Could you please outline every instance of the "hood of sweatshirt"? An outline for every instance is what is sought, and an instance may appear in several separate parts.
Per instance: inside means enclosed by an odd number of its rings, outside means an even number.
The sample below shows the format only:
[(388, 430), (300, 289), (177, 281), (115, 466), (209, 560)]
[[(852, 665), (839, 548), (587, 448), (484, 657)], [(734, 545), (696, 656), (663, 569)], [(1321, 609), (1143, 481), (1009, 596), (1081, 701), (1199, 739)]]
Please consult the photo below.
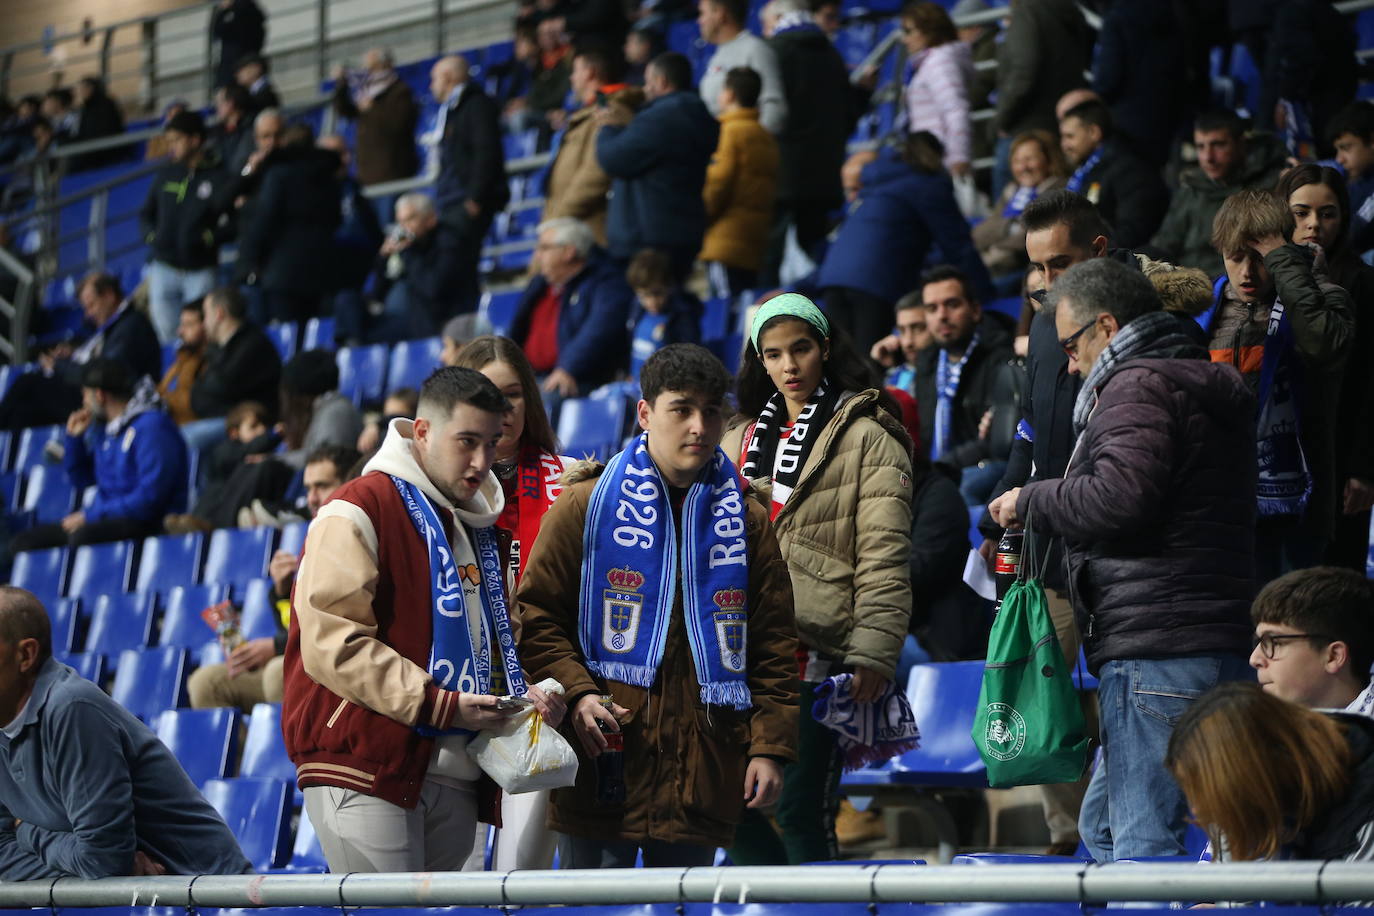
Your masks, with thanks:
[(435, 505), (451, 510), (457, 519), (473, 529), (493, 526), (505, 507), (505, 497), (499, 481), (489, 470), (485, 480), (472, 497), (457, 504), (453, 503), (437, 489), (420, 466), (415, 456), (413, 433), (414, 420), (397, 418), (392, 420), (381, 448), (365, 465), (363, 472), (378, 471), (398, 477), (419, 487)]

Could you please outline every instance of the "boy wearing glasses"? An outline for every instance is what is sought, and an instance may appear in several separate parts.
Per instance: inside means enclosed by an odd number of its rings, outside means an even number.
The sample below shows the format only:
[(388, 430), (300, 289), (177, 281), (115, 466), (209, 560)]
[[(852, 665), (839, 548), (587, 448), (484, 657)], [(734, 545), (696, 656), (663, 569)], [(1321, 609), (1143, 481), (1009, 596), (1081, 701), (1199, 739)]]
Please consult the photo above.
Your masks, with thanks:
[(1304, 706), (1374, 715), (1374, 691), (1371, 687), (1370, 670), (1374, 660), (1374, 586), (1356, 571), (1334, 567), (1318, 567), (1292, 572), (1268, 584), (1258, 595), (1252, 607), (1256, 646), (1249, 659), (1265, 692)]

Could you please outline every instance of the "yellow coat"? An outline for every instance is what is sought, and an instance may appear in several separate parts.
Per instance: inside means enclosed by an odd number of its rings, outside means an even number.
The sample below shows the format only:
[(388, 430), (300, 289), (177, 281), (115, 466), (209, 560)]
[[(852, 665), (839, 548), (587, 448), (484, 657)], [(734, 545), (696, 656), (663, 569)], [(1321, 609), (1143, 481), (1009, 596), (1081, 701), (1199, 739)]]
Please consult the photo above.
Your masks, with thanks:
[(707, 215), (708, 227), (699, 258), (704, 261), (715, 261), (746, 270), (758, 270), (765, 252), (772, 221), (779, 159), (777, 143), (773, 136), (759, 124), (757, 109), (737, 109), (722, 114), (718, 146), (708, 170), (703, 193)]

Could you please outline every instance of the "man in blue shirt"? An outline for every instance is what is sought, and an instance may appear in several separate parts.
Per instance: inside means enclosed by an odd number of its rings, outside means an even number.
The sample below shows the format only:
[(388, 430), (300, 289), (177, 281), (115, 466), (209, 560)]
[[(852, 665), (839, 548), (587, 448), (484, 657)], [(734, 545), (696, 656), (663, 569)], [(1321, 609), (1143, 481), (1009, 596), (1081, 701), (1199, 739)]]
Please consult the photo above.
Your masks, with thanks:
[(252, 870), (227, 826), (198, 791), (169, 751), (147, 727), (96, 686), (51, 656), (51, 625), (42, 604), (30, 591), (0, 586), (0, 777), (0, 880), (11, 881), (70, 876), (85, 878), (173, 874), (239, 874)]

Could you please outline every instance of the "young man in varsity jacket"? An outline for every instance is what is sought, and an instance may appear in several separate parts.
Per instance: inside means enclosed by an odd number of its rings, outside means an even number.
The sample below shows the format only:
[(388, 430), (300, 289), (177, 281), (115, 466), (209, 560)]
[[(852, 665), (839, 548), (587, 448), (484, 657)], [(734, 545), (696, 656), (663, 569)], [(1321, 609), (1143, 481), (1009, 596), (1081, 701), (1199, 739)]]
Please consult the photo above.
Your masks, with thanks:
[[(719, 448), (729, 376), (719, 361), (699, 345), (673, 344), (655, 353), (642, 368), (638, 418), (644, 432), (607, 464), (577, 464), (564, 475), (564, 492), (545, 515), (520, 583), (521, 653), (532, 678), (554, 677), (564, 685), (572, 713), (566, 733), (579, 753), (577, 784), (553, 792), (549, 826), (568, 837), (560, 853), (564, 868), (632, 867), (641, 850), (645, 866), (710, 865), (717, 847), (730, 845), (746, 806), (759, 809), (775, 801), (782, 784), (782, 764), (795, 759), (797, 728), (796, 643), (790, 578), (762, 502), (742, 491), (736, 468)], [(623, 743), (620, 801), (606, 750)]]
[(404, 872), (460, 869), (472, 846), (479, 809), (494, 809), (494, 787), (466, 751), (472, 733), (511, 714), (496, 708), (499, 695), (527, 693), (551, 725), (562, 721), (563, 702), (526, 685), (516, 655), (504, 580), (506, 563), (493, 526), (504, 505), (503, 489), (491, 470), (508, 402), (493, 384), (474, 369), (444, 368), (434, 373), (421, 388), (416, 420), (393, 419), (383, 444), (359, 478), (342, 486), (318, 513), (307, 534), (293, 598), (293, 613), (284, 660), (283, 732), (310, 818), (332, 872)]

